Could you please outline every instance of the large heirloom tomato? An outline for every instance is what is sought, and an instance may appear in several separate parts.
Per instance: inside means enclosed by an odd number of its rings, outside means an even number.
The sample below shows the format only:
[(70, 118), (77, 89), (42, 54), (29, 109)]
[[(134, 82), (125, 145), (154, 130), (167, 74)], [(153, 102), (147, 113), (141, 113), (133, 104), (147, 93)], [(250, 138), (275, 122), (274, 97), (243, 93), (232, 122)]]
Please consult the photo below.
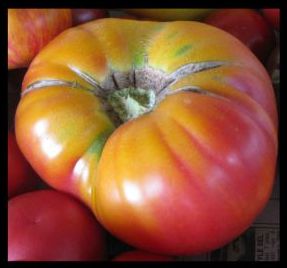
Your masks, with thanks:
[(8, 68), (11, 69), (27, 67), (40, 50), (59, 33), (72, 25), (71, 9), (8, 9)]
[(41, 177), (54, 187), (78, 196), (92, 208), (99, 221), (114, 235), (137, 248), (152, 252), (170, 255), (194, 254), (214, 249), (227, 243), (243, 232), (252, 222), (265, 205), (270, 195), (273, 185), (277, 152), (277, 113), (273, 88), (267, 72), (250, 50), (234, 37), (214, 27), (198, 22), (156, 22), (110, 19), (97, 20), (65, 31), (52, 41), (33, 61), (23, 81), (22, 98), (17, 108), (16, 119), (17, 140), (24, 154)]

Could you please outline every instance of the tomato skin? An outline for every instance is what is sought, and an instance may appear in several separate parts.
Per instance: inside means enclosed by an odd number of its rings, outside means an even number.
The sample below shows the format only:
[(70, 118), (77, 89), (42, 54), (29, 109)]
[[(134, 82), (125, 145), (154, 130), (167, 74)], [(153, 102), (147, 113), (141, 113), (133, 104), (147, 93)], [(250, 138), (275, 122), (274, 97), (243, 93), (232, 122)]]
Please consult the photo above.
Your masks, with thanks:
[[(97, 147), (108, 137), (114, 126), (101, 109), (99, 100), (90, 93), (82, 92), (76, 89), (73, 89), (57, 87), (58, 88), (49, 88), (38, 91), (31, 95), (32, 98), (23, 98), (18, 106), (16, 114), (16, 134), (18, 142), (22, 144), (22, 150), (24, 150), (31, 164), (39, 175), (52, 187), (72, 193), (78, 196), (87, 203), (89, 203), (91, 192), (91, 187), (93, 187), (93, 172), (89, 172), (97, 167), (100, 151)], [(77, 109), (77, 113), (71, 116), (71, 110)], [(24, 120), (19, 123), (19, 113)], [(29, 136), (30, 138), (29, 144), (24, 142)], [(45, 105), (46, 101), (50, 102), (50, 105)], [(58, 127), (58, 123), (65, 128)], [(27, 132), (20, 131), (27, 128)], [(97, 124), (92, 124), (92, 122), (97, 122)], [(61, 116), (57, 116), (60, 112)], [(38, 99), (39, 96), (42, 100)]]
[[(263, 133), (248, 117), (244, 112), (238, 113), (238, 109), (223, 100), (218, 100), (192, 93), (179, 93), (165, 99), (153, 113), (129, 122), (117, 129), (108, 140), (103, 150), (97, 171), (97, 186), (94, 190), (94, 210), (100, 222), (115, 236), (140, 249), (161, 254), (179, 255), (198, 254), (223, 246), (247, 229), (268, 200), (273, 185), (274, 169), (268, 163), (276, 159), (276, 141), (272, 133)], [(238, 127), (228, 126), (228, 122), (232, 122)], [(229, 114), (225, 117), (218, 116), (219, 114)], [(236, 153), (233, 148), (240, 148)], [(177, 111), (178, 116), (171, 111)], [(185, 239), (192, 236), (192, 240)]]
[(37, 176), (19, 149), (16, 141), (15, 134), (12, 132), (8, 131), (8, 198), (12, 197), (31, 190), (35, 190), (39, 182)]
[[(57, 37), (34, 59), (23, 81), (23, 96), (17, 108), (16, 129), (18, 143), (30, 163), (46, 182), (56, 189), (72, 193), (91, 207), (98, 220), (114, 235), (137, 248), (151, 252), (170, 255), (189, 255), (211, 250), (226, 244), (244, 231), (252, 222), (267, 202), (273, 185), (277, 150), (277, 113), (274, 92), (270, 78), (265, 68), (248, 48), (230, 34), (204, 23), (180, 21), (165, 23), (116, 19), (99, 20), (69, 29)], [(169, 84), (168, 91), (171, 95), (164, 99), (151, 111), (118, 127), (104, 108), (106, 100), (97, 95), (100, 87), (108, 92), (129, 86), (145, 85), (144, 89), (159, 90), (166, 87), (166, 76)], [(145, 67), (149, 72), (140, 74)], [(190, 69), (182, 71), (187, 65)]]
[(126, 252), (120, 254), (112, 259), (112, 261), (140, 261), (138, 262), (145, 261), (164, 261), (162, 262), (168, 261), (166, 262), (174, 261), (173, 257), (168, 256), (160, 255), (155, 254), (139, 250), (134, 250)]
[(103, 9), (72, 9), (72, 18), (73, 24), (74, 26), (91, 21), (97, 19), (108, 17), (108, 11)]
[(223, 10), (218, 10), (212, 13), (206, 18), (205, 17), (204, 22), (222, 29), (228, 32), (236, 37), (241, 41), (263, 62), (265, 61), (271, 50), (275, 44), (275, 37), (272, 29), (262, 16), (257, 12), (253, 10), (249, 9), (221, 9)]
[(271, 24), (276, 30), (279, 30), (280, 26), (280, 9), (276, 8), (272, 9), (270, 8), (266, 8), (268, 9), (262, 9), (262, 12), (264, 16)]
[(32, 60), (42, 48), (58, 34), (72, 25), (71, 14), (70, 9), (8, 9), (8, 68), (11, 69), (28, 67), (28, 66)]
[(19, 260), (32, 261), (85, 261), (104, 260), (106, 256), (106, 248), (104, 234), (103, 230), (94, 217), (91, 212), (78, 201), (68, 195), (52, 190), (41, 190), (18, 196), (10, 200), (8, 204), (8, 261), (15, 261)]

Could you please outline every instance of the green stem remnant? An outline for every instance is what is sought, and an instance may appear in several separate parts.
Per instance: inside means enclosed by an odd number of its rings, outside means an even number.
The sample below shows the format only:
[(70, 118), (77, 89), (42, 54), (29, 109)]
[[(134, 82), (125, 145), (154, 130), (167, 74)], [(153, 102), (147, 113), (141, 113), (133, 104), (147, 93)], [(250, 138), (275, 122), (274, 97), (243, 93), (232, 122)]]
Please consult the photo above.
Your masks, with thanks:
[(148, 112), (152, 110), (155, 105), (156, 101), (156, 95), (153, 90), (149, 90), (138, 88), (122, 88), (124, 89), (113, 91), (108, 97), (108, 103), (112, 106), (113, 110), (117, 113), (120, 119), (124, 122), (135, 118)]

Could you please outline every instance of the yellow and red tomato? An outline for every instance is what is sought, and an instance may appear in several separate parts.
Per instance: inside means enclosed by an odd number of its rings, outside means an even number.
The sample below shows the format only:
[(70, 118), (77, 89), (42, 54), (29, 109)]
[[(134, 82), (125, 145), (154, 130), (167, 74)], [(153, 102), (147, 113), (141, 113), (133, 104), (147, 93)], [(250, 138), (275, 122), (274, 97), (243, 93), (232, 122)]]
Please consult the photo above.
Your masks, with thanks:
[(235, 38), (221, 30), (203, 23), (182, 21), (164, 22), (137, 21), (111, 18), (87, 23), (64, 32), (47, 45), (33, 61), (23, 81), (22, 97), (16, 113), (16, 135), (21, 149), (34, 168), (47, 183), (59, 190), (69, 192), (81, 199), (91, 208), (102, 225), (115, 236), (137, 248), (160, 254), (175, 255), (195, 254), (217, 248), (229, 242), (246, 230), (268, 201), (274, 180), (277, 152), (277, 113), (274, 93), (270, 77), (263, 66), (248, 48)]

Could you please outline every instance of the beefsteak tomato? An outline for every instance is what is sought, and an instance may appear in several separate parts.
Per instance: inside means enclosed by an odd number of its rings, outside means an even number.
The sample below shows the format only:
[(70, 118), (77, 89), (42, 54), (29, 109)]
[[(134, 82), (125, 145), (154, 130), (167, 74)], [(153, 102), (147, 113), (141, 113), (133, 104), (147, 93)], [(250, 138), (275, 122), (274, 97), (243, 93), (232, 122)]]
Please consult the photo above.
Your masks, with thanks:
[(28, 67), (31, 61), (44, 46), (57, 35), (64, 30), (72, 25), (71, 9), (8, 9), (8, 68), (11, 69)]
[(92, 208), (99, 221), (115, 236), (139, 249), (166, 255), (190, 255), (215, 249), (229, 242), (246, 230), (268, 201), (274, 180), (277, 152), (277, 109), (271, 80), (266, 70), (250, 50), (237, 39), (221, 30), (203, 23), (182, 21), (161, 23), (108, 18), (84, 24), (66, 31), (49, 43), (32, 62), (23, 82), (22, 97), (16, 112), (16, 130), (18, 143), (33, 167), (52, 187), (72, 193), (80, 198)]

